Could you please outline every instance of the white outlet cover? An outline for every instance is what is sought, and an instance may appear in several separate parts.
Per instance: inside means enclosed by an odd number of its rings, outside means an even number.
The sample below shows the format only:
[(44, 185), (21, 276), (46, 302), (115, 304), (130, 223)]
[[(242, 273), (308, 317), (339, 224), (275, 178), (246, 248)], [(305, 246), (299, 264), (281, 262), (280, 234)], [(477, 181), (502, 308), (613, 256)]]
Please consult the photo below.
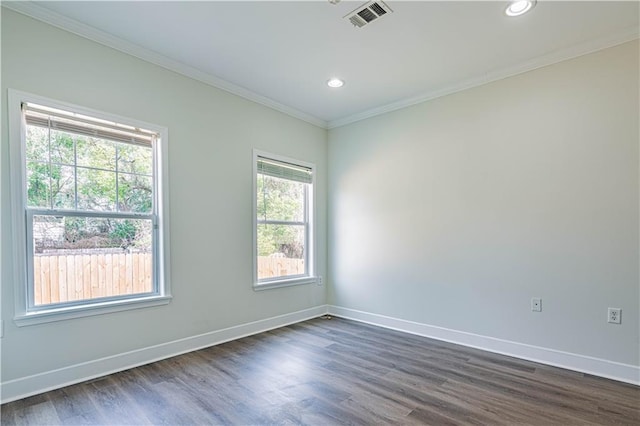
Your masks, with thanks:
[(541, 298), (532, 298), (531, 301), (531, 310), (535, 312), (541, 312), (542, 310), (542, 302)]
[(619, 308), (608, 308), (607, 317), (607, 321), (610, 323), (617, 324), (621, 324), (621, 309)]

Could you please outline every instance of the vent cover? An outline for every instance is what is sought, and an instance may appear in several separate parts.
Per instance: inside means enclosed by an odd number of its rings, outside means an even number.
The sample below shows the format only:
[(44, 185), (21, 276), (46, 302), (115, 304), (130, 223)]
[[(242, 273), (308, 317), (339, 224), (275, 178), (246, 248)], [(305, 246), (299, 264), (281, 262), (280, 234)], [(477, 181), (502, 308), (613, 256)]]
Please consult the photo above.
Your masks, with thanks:
[(373, 0), (359, 7), (344, 17), (350, 21), (355, 27), (360, 28), (380, 18), (389, 13), (394, 12), (382, 1)]

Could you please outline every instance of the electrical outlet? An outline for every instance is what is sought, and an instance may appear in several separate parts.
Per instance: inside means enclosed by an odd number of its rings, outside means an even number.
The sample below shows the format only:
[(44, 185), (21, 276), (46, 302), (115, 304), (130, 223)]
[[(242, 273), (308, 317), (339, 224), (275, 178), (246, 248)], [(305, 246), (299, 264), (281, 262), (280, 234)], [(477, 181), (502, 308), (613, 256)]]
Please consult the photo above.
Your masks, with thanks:
[(621, 309), (619, 308), (608, 308), (608, 323), (621, 324)]
[(531, 301), (531, 310), (535, 312), (541, 312), (542, 310), (542, 299), (540, 298), (532, 298)]
[(318, 276), (316, 281), (318, 286), (324, 285), (323, 284), (323, 278), (322, 276)]

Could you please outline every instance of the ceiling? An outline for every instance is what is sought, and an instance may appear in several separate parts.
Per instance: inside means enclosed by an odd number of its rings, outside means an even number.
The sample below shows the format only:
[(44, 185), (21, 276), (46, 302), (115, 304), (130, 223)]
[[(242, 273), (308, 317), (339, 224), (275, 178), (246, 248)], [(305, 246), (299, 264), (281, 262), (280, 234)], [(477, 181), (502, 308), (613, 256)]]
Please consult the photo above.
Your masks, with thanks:
[[(638, 38), (639, 1), (540, 1), (529, 14), (509, 19), (503, 14), (507, 1), (387, 1), (393, 12), (361, 28), (354, 27), (343, 17), (365, 1), (344, 1), (334, 5), (325, 0), (304, 1), (112, 2), (91, 1), (77, 2), (2, 2), (5, 6), (261, 103), (323, 127), (330, 128), (603, 48)], [(347, 83), (340, 89), (327, 88), (326, 80), (337, 76)]]

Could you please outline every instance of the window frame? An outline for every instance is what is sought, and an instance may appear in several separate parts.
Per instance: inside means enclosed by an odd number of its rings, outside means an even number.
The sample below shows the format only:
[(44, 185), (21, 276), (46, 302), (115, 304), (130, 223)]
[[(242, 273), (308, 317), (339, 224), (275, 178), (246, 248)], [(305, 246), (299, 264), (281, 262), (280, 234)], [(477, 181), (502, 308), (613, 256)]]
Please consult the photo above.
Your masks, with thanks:
[[(170, 290), (169, 234), (168, 153), (168, 129), (165, 127), (80, 106), (8, 88), (9, 149), (11, 186), (11, 199), (13, 234), (14, 292), (14, 322), (19, 326), (24, 326), (160, 305), (168, 304), (172, 298)], [(27, 220), (38, 214), (52, 215), (59, 211), (61, 216), (98, 217), (114, 217), (113, 212), (80, 212), (73, 210), (58, 210), (27, 206), (26, 127), (23, 117), (22, 106), (24, 102), (37, 104), (154, 131), (161, 136), (153, 145), (153, 210), (151, 214), (155, 230), (152, 244), (154, 292), (124, 297), (118, 296), (50, 305), (33, 306), (30, 295), (33, 291), (33, 273), (28, 271), (33, 265), (33, 241), (28, 241), (33, 231), (33, 226), (27, 226)], [(148, 215), (125, 214), (119, 215), (148, 219)]]
[[(253, 148), (252, 157), (253, 174), (252, 181), (252, 208), (253, 238), (252, 242), (253, 250), (253, 289), (257, 291), (261, 290), (314, 283), (319, 282), (316, 273), (316, 233), (315, 208), (316, 168), (315, 164), (259, 150)], [(306, 189), (305, 212), (305, 265), (307, 269), (307, 273), (303, 275), (288, 276), (258, 280), (258, 240), (257, 230), (258, 226), (257, 207), (257, 198), (258, 162), (259, 158), (269, 159), (311, 169), (311, 177), (312, 181)]]

